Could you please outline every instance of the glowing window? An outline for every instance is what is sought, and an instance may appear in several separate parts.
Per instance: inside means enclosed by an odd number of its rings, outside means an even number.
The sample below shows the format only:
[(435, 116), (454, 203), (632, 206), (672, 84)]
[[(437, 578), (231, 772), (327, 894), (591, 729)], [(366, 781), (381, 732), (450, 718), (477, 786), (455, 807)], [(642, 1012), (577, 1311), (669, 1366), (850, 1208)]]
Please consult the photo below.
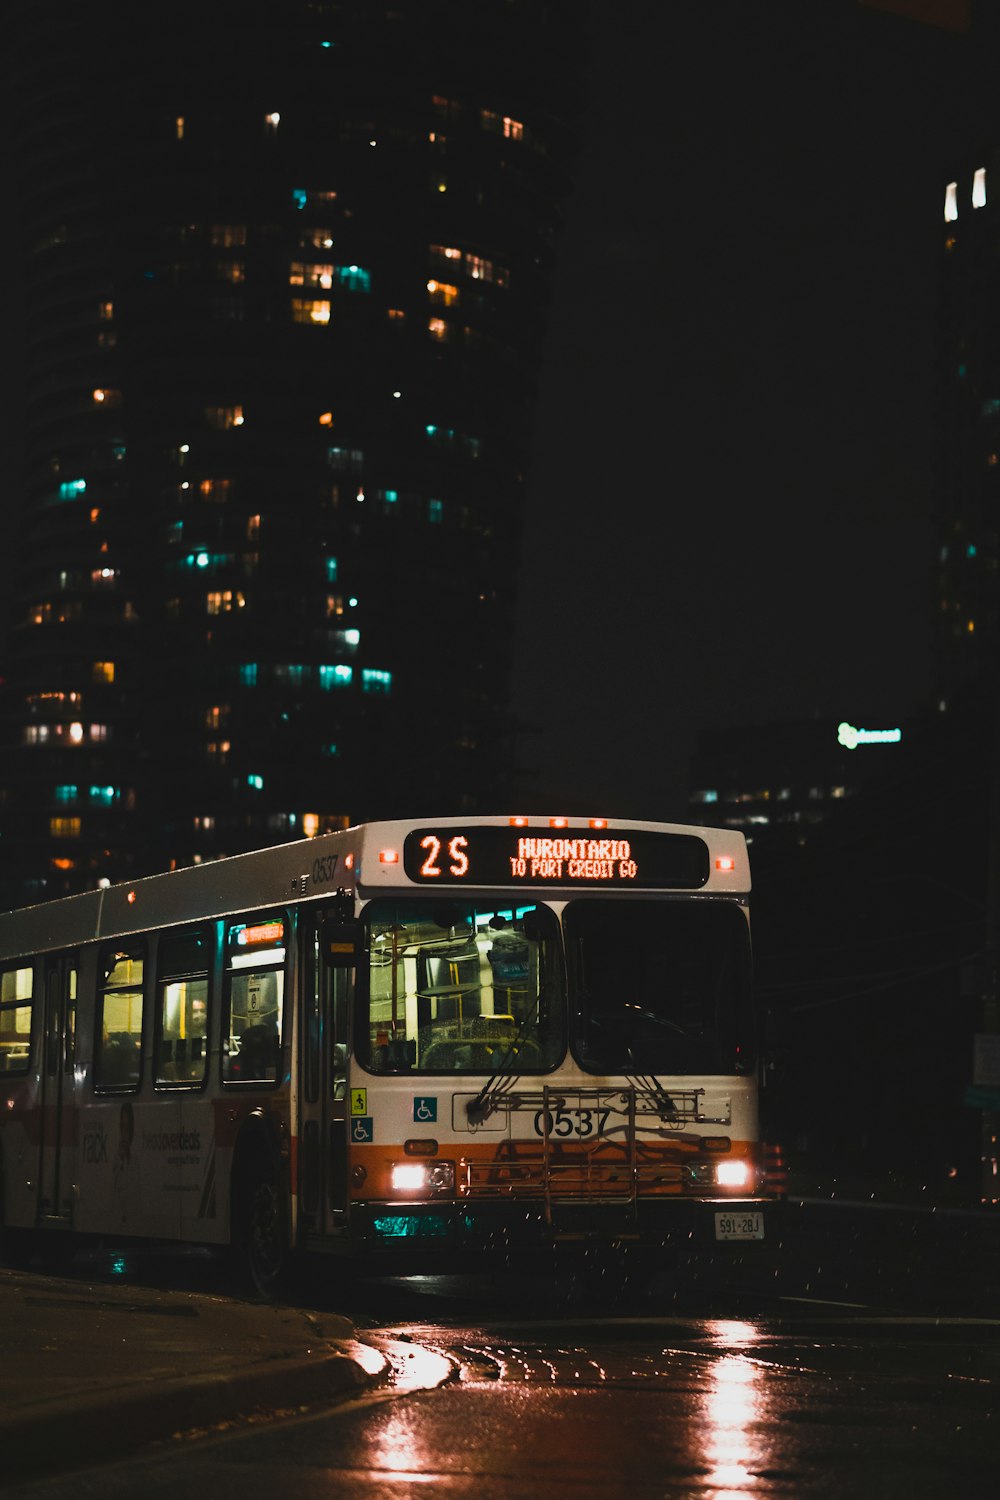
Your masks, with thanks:
[(243, 425), (244, 421), (243, 407), (239, 405), (221, 407), (213, 406), (205, 409), (205, 417), (207, 425), (216, 430), (229, 430)]
[(241, 592), (232, 590), (210, 591), (206, 596), (206, 608), (209, 615), (217, 615), (232, 612), (244, 608), (246, 602), (245, 597)]
[(115, 663), (111, 661), (97, 661), (92, 664), (92, 680), (96, 683), (113, 683), (115, 679)]
[(265, 114), (265, 128), (269, 134), (276, 134), (280, 121), (280, 112), (274, 111)]
[(353, 679), (353, 669), (350, 665), (342, 664), (320, 666), (318, 670), (320, 688), (325, 691), (350, 686)]
[(86, 491), (87, 485), (85, 479), (80, 478), (60, 483), (59, 490), (60, 499), (69, 500), (78, 498)]
[(455, 305), (459, 298), (459, 292), (456, 286), (433, 279), (429, 279), (426, 284), (429, 300), (433, 303), (449, 307)]
[(338, 282), (349, 291), (371, 292), (371, 275), (369, 271), (356, 265), (336, 267), (336, 277)]
[(944, 211), (945, 222), (955, 222), (958, 217), (957, 182), (949, 182), (946, 187)]
[(362, 672), (362, 691), (367, 694), (387, 694), (391, 691), (392, 683), (392, 674), (386, 670), (365, 668)]
[(334, 267), (328, 264), (318, 264), (299, 262), (291, 262), (289, 274), (289, 284), (293, 286), (300, 286), (308, 288), (319, 288), (328, 290), (333, 287)]
[(56, 802), (66, 804), (71, 804), (77, 801), (78, 795), (78, 787), (74, 784), (62, 784), (55, 786), (53, 795)]
[(431, 318), (428, 322), (428, 330), (432, 339), (439, 342), (447, 341), (449, 331), (449, 326), (442, 318)]
[(213, 225), (210, 229), (210, 243), (217, 247), (240, 247), (246, 245), (247, 235), (246, 225)]
[(443, 521), (444, 507), (442, 499), (430, 498), (427, 503), (428, 509), (428, 521), (434, 524), (439, 524)]
[(217, 261), (215, 267), (216, 273), (220, 278), (235, 284), (241, 284), (245, 279), (245, 266), (243, 262), (237, 261)]
[(109, 409), (119, 407), (122, 402), (122, 396), (119, 390), (111, 388), (95, 388), (92, 393), (92, 397), (95, 404)]
[(178, 141), (184, 138), (185, 121), (183, 116), (179, 116), (175, 118), (175, 136)]
[(258, 684), (258, 664), (254, 663), (244, 663), (239, 665), (239, 679), (242, 685), (254, 687)]
[(986, 205), (986, 168), (978, 168), (974, 174), (972, 196), (972, 206), (977, 209)]
[(81, 829), (81, 819), (75, 815), (74, 817), (54, 817), (49, 820), (49, 832), (51, 837), (72, 839), (80, 837)]
[(331, 306), (329, 300), (297, 299), (292, 299), (292, 318), (295, 323), (324, 325), (330, 323), (330, 316)]

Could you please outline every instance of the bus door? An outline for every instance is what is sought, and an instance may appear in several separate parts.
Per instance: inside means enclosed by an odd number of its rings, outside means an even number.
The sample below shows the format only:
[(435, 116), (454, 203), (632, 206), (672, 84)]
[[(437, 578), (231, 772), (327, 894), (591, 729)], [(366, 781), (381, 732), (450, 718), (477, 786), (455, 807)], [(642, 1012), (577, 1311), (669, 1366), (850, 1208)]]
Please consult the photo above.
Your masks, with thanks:
[(44, 1042), (41, 1072), (41, 1129), (39, 1175), (39, 1221), (72, 1223), (76, 1168), (75, 1072), (78, 962), (75, 954), (46, 956), (44, 963)]
[(339, 1238), (347, 1233), (347, 1193), (349, 1101), (347, 1095), (348, 1026), (354, 982), (354, 968), (345, 962), (337, 938), (341, 925), (333, 912), (321, 911), (309, 914), (310, 928), (303, 943), (304, 967), (302, 991), (304, 1000), (300, 1122), (299, 1211), (307, 1236)]

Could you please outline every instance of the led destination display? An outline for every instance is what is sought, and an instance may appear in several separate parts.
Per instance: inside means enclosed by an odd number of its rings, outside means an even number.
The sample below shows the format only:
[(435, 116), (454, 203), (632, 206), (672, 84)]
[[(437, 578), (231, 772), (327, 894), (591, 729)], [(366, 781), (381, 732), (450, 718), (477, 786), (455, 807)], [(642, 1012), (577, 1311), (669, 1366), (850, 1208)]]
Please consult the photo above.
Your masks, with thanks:
[(424, 828), (411, 831), (404, 843), (404, 869), (409, 878), (422, 884), (512, 886), (542, 883), (565, 886), (613, 887), (620, 886), (648, 889), (695, 889), (705, 884), (709, 874), (708, 848), (703, 840), (693, 835), (634, 830), (560, 830), (471, 825), (466, 828)]

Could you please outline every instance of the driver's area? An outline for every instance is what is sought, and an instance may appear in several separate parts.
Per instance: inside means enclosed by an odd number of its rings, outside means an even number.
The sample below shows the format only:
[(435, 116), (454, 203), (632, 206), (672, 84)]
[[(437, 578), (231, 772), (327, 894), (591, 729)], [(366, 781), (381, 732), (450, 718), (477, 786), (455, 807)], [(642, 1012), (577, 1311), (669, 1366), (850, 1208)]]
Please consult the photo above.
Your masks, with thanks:
[(367, 963), (360, 969), (357, 993), (356, 1055), (363, 1066), (373, 1073), (493, 1074), (549, 1071), (565, 1053), (563, 989), (558, 923), (553, 913), (543, 906), (498, 906), (417, 898), (403, 901), (375, 900), (364, 911)]

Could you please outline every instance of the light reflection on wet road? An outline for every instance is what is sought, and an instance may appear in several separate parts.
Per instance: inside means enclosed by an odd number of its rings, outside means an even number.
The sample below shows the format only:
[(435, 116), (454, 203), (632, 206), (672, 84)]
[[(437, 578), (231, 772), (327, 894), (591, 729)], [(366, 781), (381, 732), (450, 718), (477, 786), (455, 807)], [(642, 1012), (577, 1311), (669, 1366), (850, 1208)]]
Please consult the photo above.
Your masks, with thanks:
[(818, 1306), (743, 1318), (613, 1317), (486, 1322), (476, 1327), (429, 1321), (358, 1333), (388, 1355), (395, 1373), (392, 1385), (339, 1408), (235, 1431), (216, 1441), (171, 1444), (158, 1455), (11, 1491), (11, 1500), (115, 1500), (140, 1494), (147, 1500), (189, 1492), (204, 1500), (231, 1500), (293, 1492), (297, 1500), (395, 1500), (431, 1494), (462, 1500), (543, 1500), (596, 1496), (651, 1500), (743, 1500), (749, 1497), (904, 1497), (986, 1496), (995, 1493), (1000, 1353), (1000, 1322), (879, 1315), (854, 1309)]

